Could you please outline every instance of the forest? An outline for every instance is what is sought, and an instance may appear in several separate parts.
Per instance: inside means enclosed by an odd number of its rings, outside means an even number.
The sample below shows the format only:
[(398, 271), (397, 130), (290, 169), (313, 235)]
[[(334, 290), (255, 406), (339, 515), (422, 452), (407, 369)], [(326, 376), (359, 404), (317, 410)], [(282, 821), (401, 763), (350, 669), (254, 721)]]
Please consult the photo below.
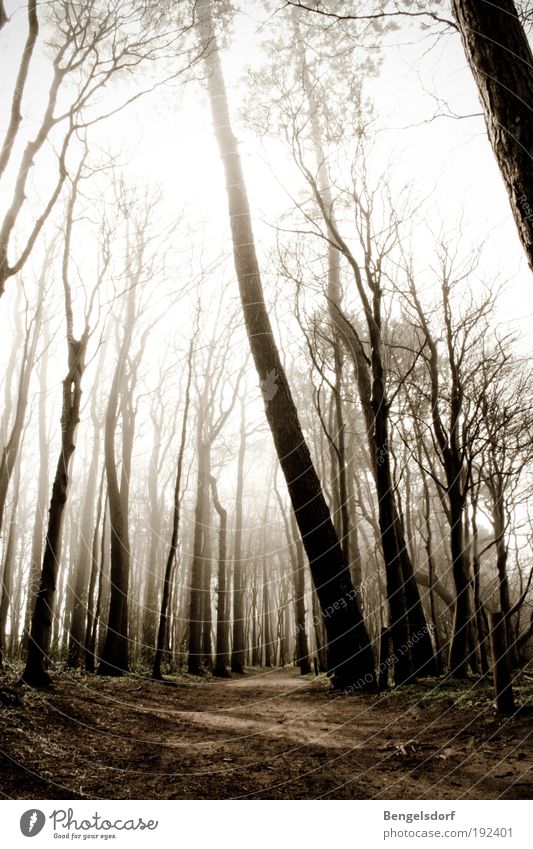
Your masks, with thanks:
[(0, 52), (3, 108), (0, 112), (0, 678), (0, 792), (5, 799), (460, 799), (528, 799), (533, 791), (533, 529), (530, 505), (533, 489), (533, 54), (533, 8), (527, 0), (186, 0), (0, 0)]

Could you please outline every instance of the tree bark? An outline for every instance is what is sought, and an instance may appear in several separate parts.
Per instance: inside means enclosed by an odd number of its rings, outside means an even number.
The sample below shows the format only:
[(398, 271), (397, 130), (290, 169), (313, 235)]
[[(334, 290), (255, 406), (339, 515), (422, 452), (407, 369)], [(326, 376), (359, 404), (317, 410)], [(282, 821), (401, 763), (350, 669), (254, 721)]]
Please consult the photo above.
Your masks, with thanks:
[(517, 230), (531, 270), (533, 266), (533, 90), (531, 79), (533, 63), (533, 54), (513, 0), (498, 0), (489, 4), (472, 0), (452, 0), (452, 8), (460, 33), (467, 60), (475, 80), (484, 114), (488, 134), (508, 195)]

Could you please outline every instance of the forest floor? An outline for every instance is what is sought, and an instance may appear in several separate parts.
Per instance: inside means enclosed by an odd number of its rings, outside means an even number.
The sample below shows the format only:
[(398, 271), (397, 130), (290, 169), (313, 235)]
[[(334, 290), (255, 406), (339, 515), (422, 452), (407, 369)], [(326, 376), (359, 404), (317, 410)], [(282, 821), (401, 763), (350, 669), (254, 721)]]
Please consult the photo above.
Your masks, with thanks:
[(329, 799), (531, 799), (533, 795), (533, 688), (529, 678), (518, 693), (523, 708), (512, 718), (495, 715), (488, 686), (472, 679), (462, 683), (426, 681), (381, 695), (347, 695), (333, 692), (324, 678), (299, 677), (296, 670), (255, 669), (227, 680), (176, 678), (177, 687), (165, 686), (137, 676), (115, 679), (58, 674), (52, 690), (44, 692), (23, 688), (19, 698), (8, 684), (8, 675), (0, 679), (0, 751), (0, 790), (4, 797), (19, 799), (230, 799), (240, 798)]

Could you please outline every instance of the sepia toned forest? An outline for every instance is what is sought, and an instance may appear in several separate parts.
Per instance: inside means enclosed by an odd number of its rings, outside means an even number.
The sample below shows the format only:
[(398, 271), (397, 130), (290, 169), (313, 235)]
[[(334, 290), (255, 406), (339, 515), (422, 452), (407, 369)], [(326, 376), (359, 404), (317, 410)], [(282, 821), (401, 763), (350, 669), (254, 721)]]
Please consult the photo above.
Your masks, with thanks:
[(528, 3), (390, 0), (242, 0), (98, 0), (10, 3), (0, 3), (3, 108), (0, 114), (0, 615), (1, 793), (13, 798), (485, 798), (526, 798), (531, 791), (531, 712), (533, 639), (533, 375), (532, 371), (533, 165), (532, 11)]

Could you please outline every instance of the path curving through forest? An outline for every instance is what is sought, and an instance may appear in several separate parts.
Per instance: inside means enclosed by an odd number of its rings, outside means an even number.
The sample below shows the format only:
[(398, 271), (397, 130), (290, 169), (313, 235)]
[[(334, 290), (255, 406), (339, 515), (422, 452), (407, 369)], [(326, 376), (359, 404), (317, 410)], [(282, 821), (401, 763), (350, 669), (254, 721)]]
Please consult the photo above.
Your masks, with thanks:
[(4, 740), (0, 762), (0, 788), (4, 796), (14, 798), (125, 798), (184, 799), (288, 798), (387, 799), (530, 798), (533, 788), (533, 745), (530, 716), (496, 717), (488, 697), (473, 680), (436, 691), (430, 680), (405, 691), (378, 696), (348, 695), (330, 690), (325, 679), (301, 678), (293, 668), (285, 669), (255, 669), (229, 679), (176, 679), (177, 687), (167, 687), (138, 676), (109, 680), (59, 674), (53, 690), (45, 693), (23, 688), (20, 704), (1, 695), (0, 722)]

